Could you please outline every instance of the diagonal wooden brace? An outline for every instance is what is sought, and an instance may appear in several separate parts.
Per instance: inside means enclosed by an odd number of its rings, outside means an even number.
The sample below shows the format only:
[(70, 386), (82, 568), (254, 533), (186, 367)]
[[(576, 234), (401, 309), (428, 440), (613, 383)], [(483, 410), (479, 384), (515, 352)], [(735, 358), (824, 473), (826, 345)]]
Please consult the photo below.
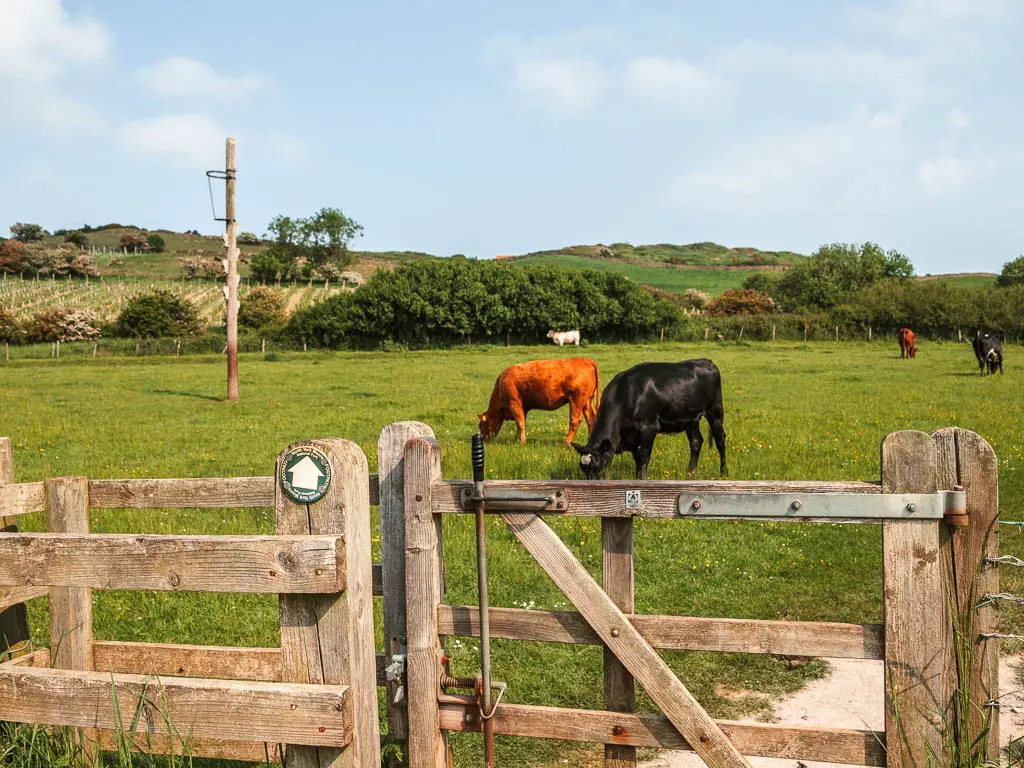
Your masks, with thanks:
[(712, 768), (750, 768), (749, 764), (714, 721), (656, 652), (639, 633), (557, 535), (538, 515), (530, 513), (503, 513), (501, 517), (520, 542), (537, 561), (615, 655), (641, 685), (702, 759)]

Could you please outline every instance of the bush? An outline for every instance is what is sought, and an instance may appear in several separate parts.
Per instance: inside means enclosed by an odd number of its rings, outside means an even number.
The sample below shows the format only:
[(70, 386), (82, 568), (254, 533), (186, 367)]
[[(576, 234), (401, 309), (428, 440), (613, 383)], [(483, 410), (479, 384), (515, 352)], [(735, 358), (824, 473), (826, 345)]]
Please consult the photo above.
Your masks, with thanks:
[(146, 241), (148, 249), (153, 252), (160, 253), (164, 252), (166, 249), (166, 244), (164, 238), (158, 234), (154, 233), (146, 236)]
[(19, 343), (23, 336), (23, 332), (13, 313), (4, 309), (0, 309), (0, 343), (14, 344)]
[(756, 271), (746, 278), (742, 285), (742, 288), (758, 291), (772, 297), (777, 290), (780, 278), (768, 272), (762, 271)]
[(23, 223), (19, 222), (10, 227), (10, 231), (15, 239), (24, 243), (42, 242), (47, 233), (40, 224)]
[(237, 237), (237, 243), (243, 245), (258, 245), (260, 241), (259, 237), (255, 234), (250, 232), (242, 232)]
[(58, 308), (35, 314), (27, 326), (26, 332), (27, 340), (32, 343), (72, 342), (99, 338), (100, 334), (95, 317), (88, 311), (65, 308)]
[(13, 239), (0, 242), (0, 272), (15, 274), (22, 272), (25, 268), (24, 257), (24, 244), (18, 240)]
[(189, 256), (181, 259), (183, 277), (187, 279), (194, 279), (201, 277), (208, 279), (224, 279), (225, 273), (222, 260), (210, 258), (204, 258), (200, 256)]
[(268, 250), (254, 256), (250, 263), (250, 271), (254, 279), (268, 283), (273, 283), (279, 280), (288, 280), (298, 275), (297, 262), (278, 258), (274, 251)]
[(277, 291), (265, 286), (257, 286), (250, 291), (241, 302), (238, 318), (240, 325), (254, 330), (283, 323), (284, 319), (284, 300), (281, 294)]
[(1000, 274), (997, 279), (997, 285), (1003, 287), (1024, 284), (1024, 254), (1004, 265)]
[(64, 243), (69, 244), (84, 250), (89, 247), (89, 240), (86, 234), (80, 231), (72, 231), (64, 235)]
[(188, 300), (166, 291), (157, 291), (150, 294), (136, 297), (129, 301), (116, 321), (115, 330), (117, 336), (135, 338), (180, 337), (199, 335), (204, 330), (196, 307)]
[(710, 298), (708, 294), (702, 291), (693, 288), (687, 290), (682, 294), (681, 304), (685, 309), (695, 310), (705, 309), (708, 305)]
[(127, 232), (121, 236), (119, 243), (120, 247), (132, 253), (139, 253), (147, 251), (149, 246), (146, 236), (140, 232)]
[(769, 314), (775, 310), (775, 302), (767, 294), (751, 289), (730, 289), (709, 302), (708, 309), (710, 314), (718, 316)]
[(50, 248), (40, 244), (33, 243), (24, 247), (21, 253), (21, 266), (16, 271), (43, 276), (70, 277), (99, 276), (99, 271), (90, 255), (73, 246), (65, 245), (55, 248)]

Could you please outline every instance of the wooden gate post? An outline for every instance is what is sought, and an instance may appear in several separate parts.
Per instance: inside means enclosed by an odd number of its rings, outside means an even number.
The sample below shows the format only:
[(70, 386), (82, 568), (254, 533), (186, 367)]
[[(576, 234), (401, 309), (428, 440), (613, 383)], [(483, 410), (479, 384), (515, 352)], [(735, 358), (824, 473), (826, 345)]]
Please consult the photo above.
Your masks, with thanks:
[[(30, 635), (27, 618), (27, 610), (24, 603), (7, 603), (7, 607), (3, 608), (7, 598), (17, 593), (14, 589), (0, 588), (0, 658), (7, 652), (14, 657), (30, 651)], [(6, 437), (0, 437), (0, 486), (14, 482), (13, 459), (10, 440)], [(17, 532), (16, 517), (0, 518), (0, 532)]]
[[(404, 478), (404, 453), (409, 439), (435, 436), (429, 426), (420, 422), (404, 421), (385, 426), (378, 437), (378, 473), (379, 479), (384, 641), (385, 664), (390, 666), (395, 656), (404, 657), (406, 653), (406, 592)], [(389, 740), (401, 744), (408, 740), (407, 698), (395, 700), (404, 681), (389, 676), (386, 685)]]
[(942, 564), (945, 593), (951, 595), (959, 640), (954, 639), (960, 654), (950, 654), (947, 675), (956, 688), (954, 720), (958, 741), (970, 744), (987, 728), (986, 757), (995, 764), (999, 760), (1000, 746), (998, 709), (986, 705), (999, 697), (999, 640), (981, 635), (998, 633), (998, 606), (993, 600), (979, 604), (986, 594), (992, 595), (1000, 593), (998, 565), (991, 559), (998, 557), (998, 466), (996, 456), (989, 443), (973, 432), (956, 427), (948, 427), (932, 434), (937, 446), (939, 483), (942, 488), (963, 487), (966, 497), (967, 526), (946, 526), (943, 538)]
[[(352, 742), (344, 749), (289, 745), (286, 756), (289, 768), (378, 768), (380, 761), (372, 592), (372, 573), (369, 495), (369, 475), (366, 457), (356, 444), (339, 438), (293, 444), (278, 456), (275, 477), (275, 510), (278, 535), (339, 535), (345, 538), (346, 591), (337, 594), (279, 595), (282, 682), (350, 686), (353, 729)], [(290, 451), (303, 447), (315, 448), (327, 455), (331, 471), (331, 482), (323, 498), (307, 505), (294, 502), (283, 493), (280, 481), (282, 465)]]
[[(624, 614), (632, 614), (634, 610), (633, 518), (602, 518), (603, 582), (602, 586), (609, 597)], [(635, 684), (633, 678), (611, 649), (604, 647), (604, 692), (605, 708), (610, 711), (633, 712), (635, 708)], [(606, 743), (604, 768), (632, 768), (636, 763), (636, 747)]]
[(439, 444), (432, 437), (413, 438), (406, 444), (404, 463), (406, 588), (408, 721), (409, 729), (407, 762), (410, 768), (446, 768), (448, 756), (445, 733), (441, 730), (438, 699), (440, 663), (442, 648), (438, 630), (437, 614), (443, 591), (443, 560), (440, 516), (432, 515), (431, 485), (441, 479), (441, 454)]
[[(942, 764), (944, 727), (949, 714), (951, 691), (946, 672), (952, 634), (940, 563), (940, 520), (916, 520), (908, 518), (883, 522), (883, 581), (885, 636), (885, 731), (888, 768), (919, 768)], [(888, 434), (881, 444), (881, 480), (883, 493), (933, 493), (939, 490), (936, 444), (930, 435), (915, 430)]]

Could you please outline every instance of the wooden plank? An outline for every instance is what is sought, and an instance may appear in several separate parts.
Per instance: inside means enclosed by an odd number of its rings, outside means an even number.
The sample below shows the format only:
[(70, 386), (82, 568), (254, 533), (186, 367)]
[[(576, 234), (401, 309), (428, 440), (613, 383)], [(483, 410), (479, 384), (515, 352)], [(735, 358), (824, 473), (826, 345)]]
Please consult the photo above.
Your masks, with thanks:
[[(412, 438), (433, 437), (433, 432), (427, 424), (411, 421), (391, 423), (383, 428), (378, 438), (378, 464), (380, 499), (380, 529), (382, 560), (381, 589), (384, 597), (383, 616), (385, 653), (389, 656), (404, 656), (406, 651), (406, 595), (404, 479), (404, 454), (406, 443)], [(405, 681), (395, 680), (388, 684), (387, 699), (387, 715), (389, 738), (403, 744), (408, 736), (406, 701), (395, 702), (397, 690)]]
[(347, 687), (182, 678), (165, 678), (59, 669), (14, 668), (0, 667), (0, 716), (9, 721), (84, 728), (114, 729), (119, 726), (113, 693), (117, 694), (122, 727), (128, 729), (141, 701), (146, 713), (139, 721), (155, 733), (166, 732), (165, 714), (178, 734), (191, 733), (197, 738), (279, 742), (344, 747), (352, 738), (352, 701)]
[[(647, 615), (634, 615), (626, 617), (651, 646), (658, 649), (787, 655), (801, 655), (829, 658), (884, 659), (884, 629), (882, 625), (866, 625), (823, 622), (782, 621)], [(515, 609), (490, 607), (491, 637), (517, 640), (598, 645), (601, 640), (578, 612)], [(479, 615), (476, 606), (440, 605), (438, 612), (439, 634), (458, 636), (479, 636)]]
[[(495, 716), (495, 733), (504, 735), (624, 745), (674, 750), (693, 750), (667, 717), (513, 704), (501, 704)], [(717, 725), (744, 755), (792, 760), (809, 760), (856, 765), (885, 766), (884, 734), (875, 731), (748, 723), (718, 720)], [(478, 711), (473, 704), (446, 704), (441, 704), (441, 722), (443, 729), (455, 731), (478, 731)]]
[(501, 517), (517, 538), (591, 625), (605, 644), (616, 656), (679, 730), (710, 768), (750, 768), (749, 764), (651, 646), (643, 638), (553, 531), (538, 515), (526, 513), (503, 513)]
[[(624, 614), (633, 614), (634, 607), (633, 519), (602, 518), (602, 555), (603, 576), (602, 585), (607, 595)], [(633, 678), (611, 650), (604, 647), (604, 701), (605, 709), (616, 712), (633, 712), (636, 704), (635, 686)], [(604, 768), (632, 768), (636, 763), (636, 747), (617, 744), (605, 744)]]
[(292, 449), (312, 446), (327, 455), (333, 478), (324, 498), (309, 505), (295, 504), (278, 488), (274, 507), (279, 534), (341, 535), (346, 543), (345, 574), (346, 592), (321, 596), (282, 595), (279, 604), (281, 635), (281, 671), (282, 681), (349, 686), (353, 709), (353, 734), (351, 746), (343, 750), (288, 747), (290, 766), (321, 768), (355, 768), (380, 765), (380, 756), (373, 621), (371, 542), (367, 459), (357, 445), (346, 440), (330, 439), (294, 444), (279, 455), (276, 476), (282, 475), (281, 464)]
[[(335, 536), (229, 536), (43, 533), (39, 534), (11, 534), (0, 537), (0, 584), (78, 587), (106, 589), (251, 593), (333, 593), (345, 589), (345, 540)], [(87, 487), (81, 483), (82, 499)]]
[[(274, 477), (237, 477), (233, 478), (191, 478), (91, 480), (89, 486), (91, 505), (94, 509), (112, 508), (116, 509), (129, 508), (149, 509), (156, 508), (215, 508), (274, 507), (275, 481)], [(368, 479), (371, 505), (379, 503), (377, 476), (372, 474)]]
[[(943, 753), (943, 721), (948, 713), (951, 692), (946, 674), (947, 654), (951, 646), (947, 597), (943, 590), (940, 560), (940, 521), (887, 521), (883, 526), (883, 568), (886, 664), (885, 691), (887, 765), (923, 768)], [(935, 443), (927, 433), (907, 430), (890, 434), (883, 440), (881, 449), (882, 487), (885, 493), (911, 492), (930, 493), (938, 490), (937, 455)]]
[(49, 648), (42, 648), (7, 661), (2, 662), (3, 666), (8, 667), (14, 667), (23, 666), (28, 667), (47, 668), (51, 668), (50, 657), (50, 652)]
[[(0, 483), (0, 517), (6, 518), (43, 511), (45, 507), (45, 490), (43, 481), (34, 483), (8, 484)], [(4, 525), (13, 524), (13, 520), (5, 519)]]
[(970, 644), (971, 670), (957, 668), (955, 654), (948, 654), (946, 675), (951, 684), (968, 693), (969, 701), (967, 722), (956, 722), (957, 730), (967, 726), (967, 739), (971, 744), (987, 729), (986, 756), (994, 763), (999, 761), (999, 712), (983, 705), (999, 696), (999, 638), (983, 639), (982, 634), (998, 633), (998, 603), (990, 601), (978, 605), (982, 595), (1000, 593), (998, 566), (985, 560), (999, 555), (999, 535), (998, 462), (991, 445), (976, 433), (956, 427), (950, 427), (933, 433), (938, 453), (938, 483), (941, 488), (964, 487), (969, 524), (965, 527), (944, 526), (942, 567), (945, 590), (953, 595), (957, 621), (962, 637)]
[(4, 611), (12, 606), (27, 602), (32, 599), (47, 596), (49, 592), (49, 587), (43, 586), (34, 587), (30, 586), (22, 586), (20, 587), (0, 587), (0, 611)]
[[(546, 515), (688, 519), (690, 515), (679, 515), (676, 501), (681, 493), (694, 494), (712, 492), (757, 493), (850, 493), (867, 494), (880, 492), (877, 484), (864, 482), (770, 481), (592, 481), (571, 480), (567, 481), (488, 481), (488, 490), (521, 489), (545, 495), (561, 490), (568, 494), (567, 509), (542, 513)], [(432, 494), (433, 512), (438, 513), (470, 513), (461, 507), (461, 491), (473, 487), (470, 481), (440, 482)], [(641, 493), (641, 508), (635, 509), (625, 507), (625, 492), (637, 490)]]
[[(39, 595), (26, 590), (0, 588), (0, 659), (10, 655), (19, 655), (31, 649), (31, 634), (29, 628), (25, 601)], [(10, 440), (6, 437), (0, 437), (0, 511), (8, 506), (3, 497), (10, 489), (19, 487), (13, 485), (14, 479), (13, 454)], [(0, 516), (0, 532), (5, 534), (17, 531), (17, 518), (13, 516), (7, 517)], [(22, 503), (11, 508), (18, 511), (27, 508)]]
[[(265, 764), (281, 763), (282, 744), (250, 741), (230, 741), (219, 739), (199, 739), (186, 737), (171, 739), (162, 734), (136, 733), (132, 742), (135, 751), (144, 754), (171, 754), (184, 755), (186, 751), (190, 757), (200, 757)], [(119, 743), (118, 734), (113, 731), (101, 730), (95, 732), (96, 742), (100, 749), (107, 751), (117, 751)]]
[(406, 443), (404, 457), (405, 538), (407, 644), (408, 764), (412, 768), (445, 768), (447, 761), (447, 743), (439, 721), (439, 707), (437, 699), (441, 649), (437, 620), (437, 610), (442, 598), (442, 565), (439, 530), (432, 512), (432, 492), (441, 476), (441, 454), (439, 445), (433, 437), (413, 438)]

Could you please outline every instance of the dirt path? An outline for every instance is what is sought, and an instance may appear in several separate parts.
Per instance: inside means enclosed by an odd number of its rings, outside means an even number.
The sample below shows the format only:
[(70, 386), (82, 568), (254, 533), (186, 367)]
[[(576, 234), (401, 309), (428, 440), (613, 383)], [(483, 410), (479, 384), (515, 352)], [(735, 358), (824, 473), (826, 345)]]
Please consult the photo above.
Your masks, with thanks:
[[(880, 731), (884, 729), (883, 690), (883, 667), (881, 662), (865, 660), (831, 660), (832, 672), (828, 677), (811, 683), (792, 697), (778, 702), (775, 707), (775, 722), (786, 725), (809, 725), (827, 727), (870, 729)], [(1001, 741), (1004, 747), (1011, 739), (1024, 737), (1024, 691), (1017, 680), (1017, 668), (1024, 660), (1023, 656), (1010, 656), (1000, 659), (1000, 677), (1002, 694), (1000, 716)], [(703, 768), (704, 764), (695, 754), (687, 752), (665, 752), (657, 758), (641, 764), (641, 768)], [(796, 768), (798, 761), (760, 758), (750, 758), (754, 768)], [(807, 768), (842, 768), (836, 763), (800, 762)]]

